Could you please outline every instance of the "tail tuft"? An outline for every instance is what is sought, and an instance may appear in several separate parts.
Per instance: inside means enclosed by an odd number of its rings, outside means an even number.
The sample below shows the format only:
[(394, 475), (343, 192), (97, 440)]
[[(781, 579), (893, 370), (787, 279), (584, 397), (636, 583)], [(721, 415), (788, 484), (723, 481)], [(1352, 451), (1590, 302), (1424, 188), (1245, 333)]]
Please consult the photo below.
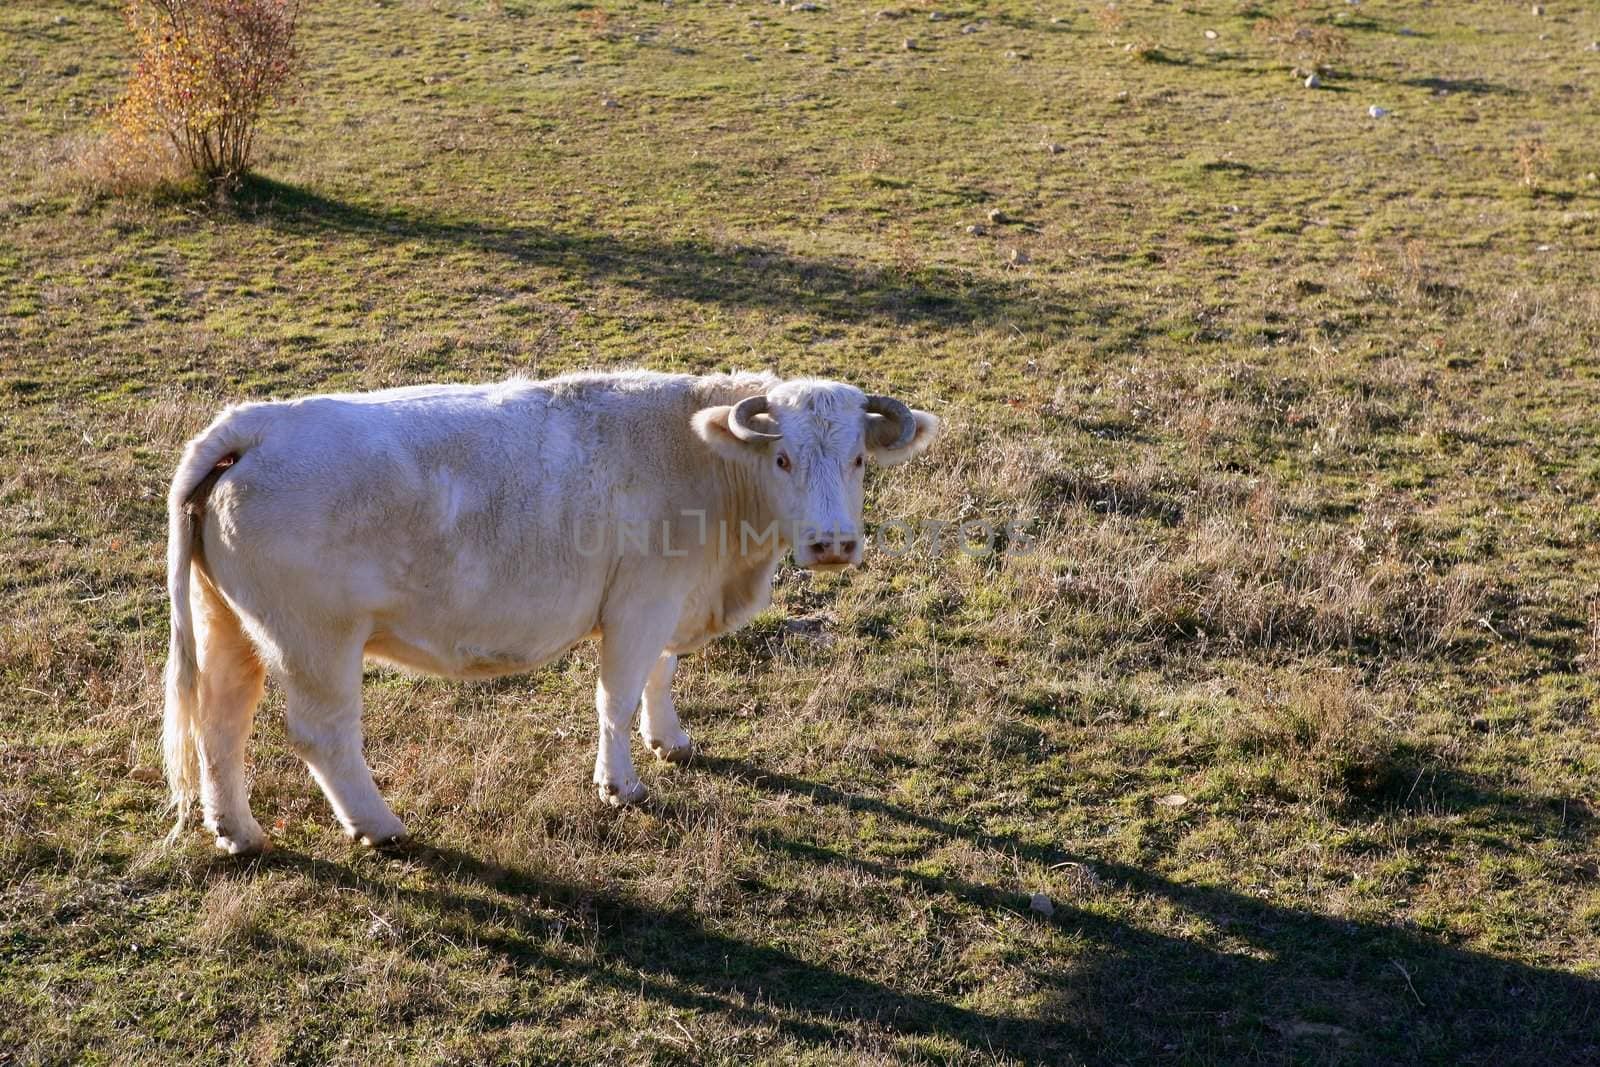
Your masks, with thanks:
[[(199, 795), (199, 758), (195, 738), (195, 723), (198, 700), (198, 683), (192, 630), (185, 626), (181, 632), (177, 620), (179, 600), (174, 598), (174, 622), (166, 673), (166, 696), (162, 738), (167, 779), (170, 791), (169, 808), (177, 818), (168, 839), (169, 844), (175, 842), (186, 828), (190, 815)], [(183, 582), (184, 615), (188, 615), (188, 575)]]

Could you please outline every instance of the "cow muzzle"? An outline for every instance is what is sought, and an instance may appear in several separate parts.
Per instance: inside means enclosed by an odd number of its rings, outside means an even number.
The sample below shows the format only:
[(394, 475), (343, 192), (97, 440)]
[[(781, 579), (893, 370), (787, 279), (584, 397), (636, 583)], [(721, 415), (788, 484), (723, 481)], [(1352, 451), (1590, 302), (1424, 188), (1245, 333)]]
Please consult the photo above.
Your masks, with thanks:
[(794, 552), (796, 561), (801, 567), (826, 572), (837, 572), (859, 564), (862, 560), (863, 546), (861, 538), (852, 532), (838, 533), (810, 531), (808, 536), (796, 545)]

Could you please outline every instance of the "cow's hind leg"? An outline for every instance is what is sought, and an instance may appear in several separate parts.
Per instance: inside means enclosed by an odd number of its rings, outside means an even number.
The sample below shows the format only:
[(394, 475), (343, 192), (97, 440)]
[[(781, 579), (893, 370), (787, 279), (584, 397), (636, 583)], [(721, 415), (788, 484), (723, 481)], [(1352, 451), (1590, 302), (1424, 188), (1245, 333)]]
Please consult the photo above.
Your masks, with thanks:
[(639, 727), (641, 738), (659, 759), (672, 763), (686, 763), (693, 756), (693, 744), (688, 734), (682, 729), (676, 711), (671, 688), (678, 657), (670, 652), (663, 652), (654, 665), (645, 684)]
[(191, 604), (196, 622), (196, 654), (198, 670), (198, 699), (195, 726), (195, 745), (199, 759), (201, 803), (206, 827), (215, 835), (217, 848), (234, 855), (260, 852), (267, 839), (250, 810), (245, 755), (256, 709), (264, 689), (265, 671), (255, 649), (236, 616), (205, 577), (191, 585)]
[(327, 657), (324, 668), (313, 672), (294, 671), (284, 679), (286, 694), (286, 724), (289, 740), (323, 790), (346, 834), (364, 844), (378, 846), (404, 838), (405, 828), (380, 795), (363, 754), (361, 687), (362, 652), (358, 643)]

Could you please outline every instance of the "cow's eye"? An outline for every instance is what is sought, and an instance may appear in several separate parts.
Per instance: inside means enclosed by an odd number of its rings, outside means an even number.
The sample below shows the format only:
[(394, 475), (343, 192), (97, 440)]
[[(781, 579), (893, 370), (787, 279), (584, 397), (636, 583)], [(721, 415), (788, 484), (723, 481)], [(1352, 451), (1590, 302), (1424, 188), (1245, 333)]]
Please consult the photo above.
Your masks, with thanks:
[(781, 470), (788, 471), (791, 466), (791, 462), (787, 454), (779, 452), (776, 458), (776, 465)]
[(860, 469), (864, 463), (864, 455), (858, 454), (858, 456), (854, 458), (853, 466)]

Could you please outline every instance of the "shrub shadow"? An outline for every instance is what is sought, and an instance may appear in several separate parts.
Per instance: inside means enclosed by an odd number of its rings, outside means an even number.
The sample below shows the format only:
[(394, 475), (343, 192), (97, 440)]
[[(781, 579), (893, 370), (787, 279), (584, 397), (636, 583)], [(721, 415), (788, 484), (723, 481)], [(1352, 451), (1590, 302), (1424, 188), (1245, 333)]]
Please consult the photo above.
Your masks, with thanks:
[(1438, 93), (1514, 96), (1526, 95), (1522, 90), (1477, 78), (1412, 77), (1398, 80), (1397, 84), (1426, 89)]
[(869, 265), (843, 259), (802, 256), (774, 246), (561, 230), (540, 226), (454, 220), (401, 210), (366, 207), (259, 177), (251, 177), (238, 194), (232, 209), (257, 223), (298, 234), (349, 233), (384, 242), (418, 241), (465, 246), (504, 256), (524, 265), (563, 268), (573, 274), (647, 292), (656, 297), (719, 304), (752, 310), (808, 314), (834, 321), (928, 322), (948, 325), (996, 323), (1028, 330), (1058, 330), (1118, 316), (1120, 307), (1067, 301), (1066, 294), (1020, 274), (1008, 279), (941, 265), (906, 268)]

